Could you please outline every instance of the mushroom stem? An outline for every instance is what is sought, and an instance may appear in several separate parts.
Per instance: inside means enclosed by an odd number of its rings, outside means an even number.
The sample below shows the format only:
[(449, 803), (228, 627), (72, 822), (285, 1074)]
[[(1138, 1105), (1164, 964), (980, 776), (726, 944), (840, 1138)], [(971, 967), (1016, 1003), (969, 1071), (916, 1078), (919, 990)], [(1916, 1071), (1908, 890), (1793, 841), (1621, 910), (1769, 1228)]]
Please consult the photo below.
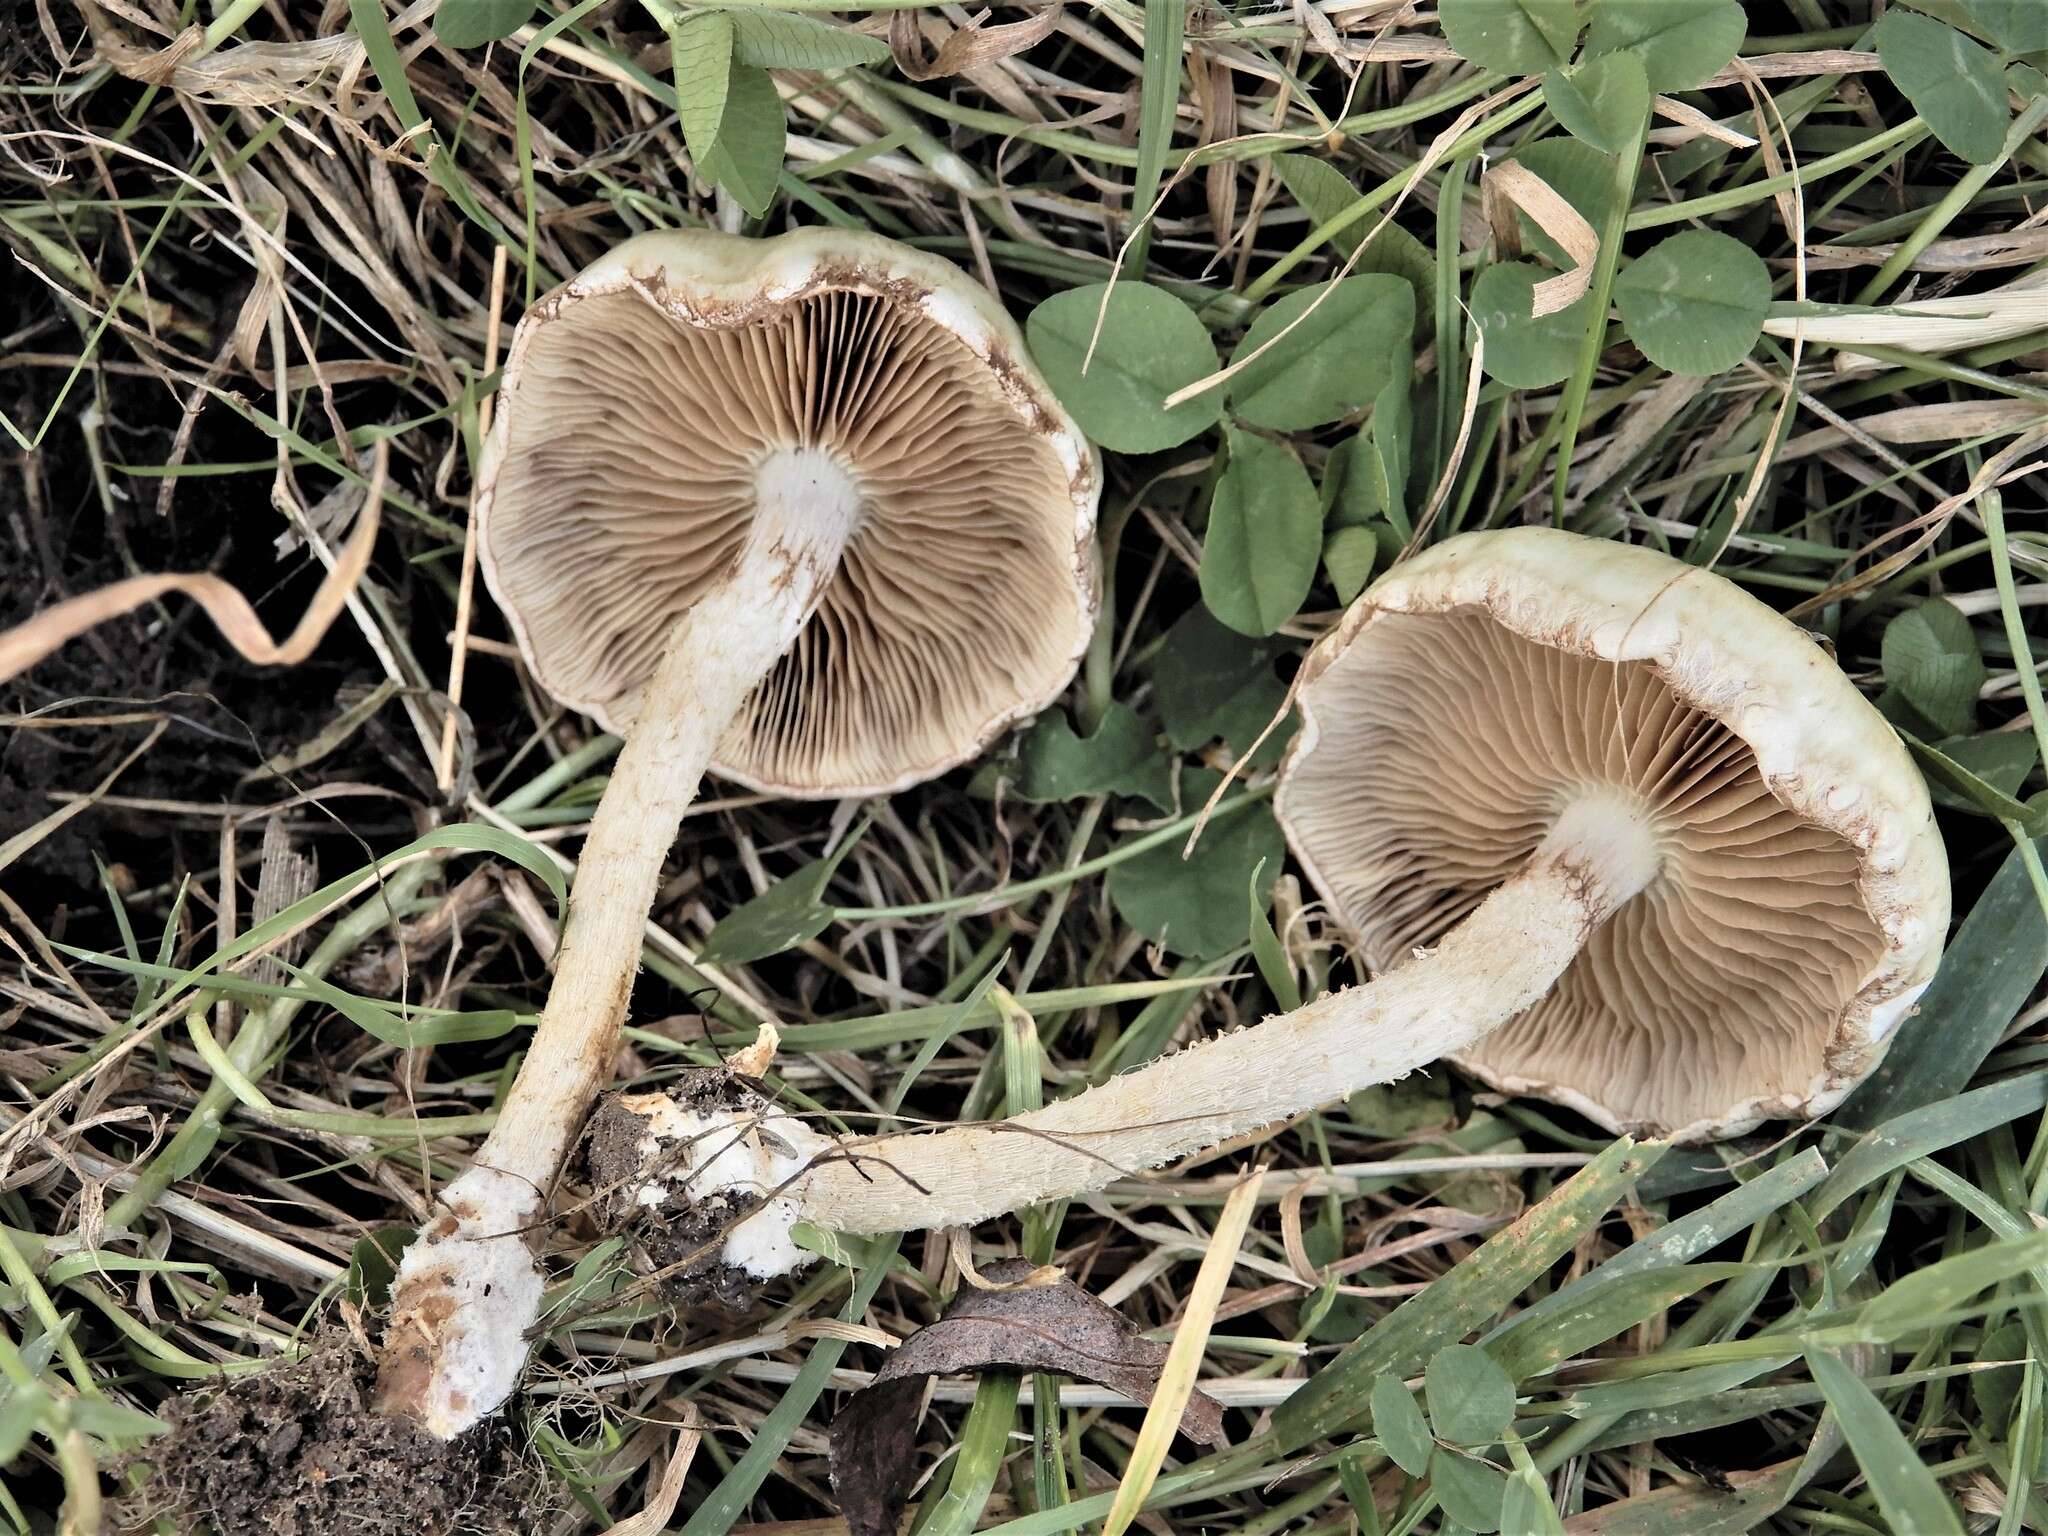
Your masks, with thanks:
[(1059, 1103), (1001, 1122), (849, 1142), (815, 1164), (792, 1194), (798, 1215), (821, 1226), (854, 1232), (931, 1228), (972, 1222), (1042, 1201), (1094, 1190), (1127, 1173), (1194, 1153), (1464, 1049), (1541, 999), (1595, 930), (1657, 874), (1656, 848), (1638, 819), (1603, 797), (1579, 802), (1564, 813), (1518, 875), (1498, 887), (1430, 952), (1364, 986), (1335, 993), (1257, 1025), (1191, 1047)]
[(758, 470), (759, 505), (747, 542), (721, 583), (689, 609), (670, 634), (586, 835), (547, 1003), (521, 1069), (471, 1167), (440, 1191), (440, 1213), (407, 1251), (397, 1276), (377, 1391), (378, 1411), (410, 1418), (441, 1438), (451, 1438), (500, 1406), (517, 1384), (541, 1298), (542, 1278), (535, 1257), (549, 1190), (595, 1097), (609, 1081), (662, 863), (718, 743), (748, 697), (794, 642), (833, 571), (858, 518), (859, 493), (824, 455), (799, 449), (772, 455)]

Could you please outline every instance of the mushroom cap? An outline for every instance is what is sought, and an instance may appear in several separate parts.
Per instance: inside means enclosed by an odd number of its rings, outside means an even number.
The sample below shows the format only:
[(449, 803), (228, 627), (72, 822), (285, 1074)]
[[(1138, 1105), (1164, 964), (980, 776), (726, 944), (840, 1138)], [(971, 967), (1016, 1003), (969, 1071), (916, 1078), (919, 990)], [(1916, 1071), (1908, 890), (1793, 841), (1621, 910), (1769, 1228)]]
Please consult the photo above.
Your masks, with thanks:
[(971, 759), (1008, 726), (1041, 710), (1065, 688), (1088, 645), (1099, 598), (1093, 527), (1101, 480), (1099, 458), (1029, 361), (1019, 329), (980, 285), (946, 261), (867, 233), (808, 228), (760, 241), (699, 230), (635, 236), (539, 301), (521, 321), (510, 346), (475, 500), (482, 569), (538, 682), (553, 696), (616, 731), (629, 726), (670, 629), (727, 572), (749, 534), (759, 465), (778, 450), (825, 452), (860, 495), (859, 522), (801, 634), (719, 742), (711, 770), (750, 788), (795, 798), (890, 793)]
[(1892, 1032), (1933, 976), (1950, 918), (1947, 864), (1925, 785), (1895, 733), (1811, 636), (1727, 580), (1653, 551), (1540, 527), (1459, 535), (1400, 565), (1365, 593), (1306, 660), (1299, 693), (1303, 724), (1282, 772), (1276, 808), (1296, 854), (1375, 972), (1394, 966), (1444, 933), (1525, 862), (1567, 803), (1602, 795), (1646, 818), (1662, 861), (1657, 877), (1597, 930), (1546, 998), (1453, 1060), (1495, 1088), (1562, 1102), (1611, 1130), (1699, 1141), (1740, 1133), (1768, 1118), (1818, 1116), (1879, 1064)]

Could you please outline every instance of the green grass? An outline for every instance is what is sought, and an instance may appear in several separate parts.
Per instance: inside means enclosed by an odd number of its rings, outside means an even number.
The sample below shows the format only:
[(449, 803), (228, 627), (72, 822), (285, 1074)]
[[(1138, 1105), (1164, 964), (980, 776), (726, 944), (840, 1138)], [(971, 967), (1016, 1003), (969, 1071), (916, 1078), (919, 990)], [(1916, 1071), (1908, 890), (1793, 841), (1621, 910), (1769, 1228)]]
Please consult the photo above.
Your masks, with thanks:
[[(1939, 353), (1791, 337), (1796, 305), (1898, 307), (2031, 274), (2047, 249), (1993, 266), (1970, 241), (2020, 231), (2048, 185), (2037, 55), (2017, 68), (1995, 159), (1958, 159), (1947, 105), (1907, 101), (1868, 52), (1872, 0), (1755, 0), (1744, 45), (1771, 103), (1758, 115), (1741, 83), (1656, 88), (1773, 148), (1717, 142), (1649, 117), (1644, 151), (1601, 163), (1595, 304), (1667, 235), (1706, 228), (1763, 259), (1771, 296), (1736, 367), (1682, 382), (1641, 348), (1627, 316), (1571, 332), (1553, 383), (1468, 382), (1474, 285), (1500, 260), (1481, 187), (1487, 165), (1564, 132), (1519, 71), (1468, 64), (1395, 8), (1299, 13), (1110, 3), (1082, 9), (991, 75), (909, 82), (891, 64), (777, 73), (791, 138), (766, 218), (691, 179), (664, 47), (641, 10), (548, 0), (525, 38), (457, 53), (376, 0), (326, 9), (363, 47), (327, 70), (294, 71), (251, 44), (312, 47), (312, 7), (156, 8), (207, 33), (171, 79), (145, 86), (98, 62), (76, 12), (52, 10), (81, 67), (59, 75), (36, 23), (0, 43), (0, 284), (1, 557), (39, 601), (177, 553), (225, 568), (286, 629), (309, 582), (303, 550), (275, 558), (277, 476), (298, 508), (365, 483), (371, 444), (389, 445), (392, 479), (373, 578), (322, 649), (319, 687), (214, 670), (215, 639), (162, 609), (118, 642), (157, 659), (153, 686), (13, 686), (0, 786), (37, 750), (0, 891), (0, 1530), (111, 1530), (119, 1473), (173, 1393), (280, 1357), (375, 1298), (371, 1234), (408, 1226), (489, 1123), (542, 997), (560, 894), (615, 742), (523, 687), (481, 602), (458, 784), (443, 795), (432, 774), (481, 396), (492, 250), (510, 253), (504, 318), (629, 232), (675, 225), (870, 227), (942, 253), (993, 282), (1019, 320), (1053, 293), (1120, 275), (1191, 307), (1226, 358), (1260, 307), (1336, 275), (1383, 217), (1396, 227), (1357, 261), (1417, 283), (1411, 425), (1393, 445), (1391, 396), (1359, 418), (1272, 434), (1321, 485), (1397, 448), (1409, 472), (1355, 519), (1380, 567), (1412, 536), (1541, 521), (1670, 549), (1797, 613), (1909, 733), (1942, 805), (1960, 920), (1940, 977), (1875, 1081), (1831, 1119), (1697, 1151), (1615, 1142), (1560, 1109), (1484, 1094), (1449, 1070), (1341, 1104), (1164, 1175), (975, 1230), (974, 1255), (1030, 1252), (1169, 1338), (1236, 1168), (1272, 1163), (1202, 1374), (1235, 1402), (1228, 1451), (1168, 1457), (1146, 1507), (1172, 1531), (1451, 1533), (1434, 1480), (1405, 1474), (1373, 1431), (1375, 1383), (1419, 1383), (1444, 1345), (1478, 1342), (1519, 1394), (1490, 1451), (1535, 1531), (1853, 1536), (2046, 1530), (2048, 1128), (2040, 649), (2048, 328)], [(1108, 460), (1105, 623), (1066, 707), (1079, 734), (1127, 710), (1150, 753), (1142, 769), (1041, 783), (983, 768), (851, 813), (731, 793), (687, 821), (648, 943), (624, 1070), (646, 1086), (782, 1020), (787, 1099), (842, 1126), (1003, 1116), (1354, 977), (1335, 925), (1277, 849), (1269, 745), (1180, 862), (1201, 801), (1280, 705), (1285, 669), (1342, 609), (1333, 572), (1308, 550), (1305, 598), (1261, 641), (1193, 619), (1218, 440)], [(565, 1219), (547, 1240), (560, 1292), (526, 1428), (575, 1509), (620, 1520), (641, 1508), (686, 1413), (704, 1429), (671, 1530), (829, 1530), (822, 1431), (876, 1352), (805, 1324), (834, 1318), (900, 1336), (933, 1319), (956, 1284), (942, 1239), (845, 1245), (743, 1315), (659, 1307), (594, 1232)], [(1031, 1536), (1099, 1524), (1135, 1447), (1140, 1411), (1041, 1376), (942, 1383), (921, 1433), (918, 1529)], [(255, 720), (264, 690), (290, 702), (197, 754), (187, 687)], [(260, 860), (264, 811), (321, 870), (310, 897)], [(39, 825), (166, 721), (169, 735), (67, 826)], [(1346, 184), (1303, 207), (1273, 163), (1310, 153)], [(1916, 0), (1912, 9), (1995, 40), (1984, 0)], [(893, 9), (944, 36), (951, 13), (911, 3), (839, 14), (879, 37)], [(748, 924), (796, 915), (813, 938), (762, 953)], [(1926, 627), (1943, 666), (1906, 666), (1899, 623)], [(1798, 268), (1788, 212), (1837, 258)], [(103, 48), (162, 45), (112, 11)], [(1333, 54), (1384, 33), (1385, 59)]]

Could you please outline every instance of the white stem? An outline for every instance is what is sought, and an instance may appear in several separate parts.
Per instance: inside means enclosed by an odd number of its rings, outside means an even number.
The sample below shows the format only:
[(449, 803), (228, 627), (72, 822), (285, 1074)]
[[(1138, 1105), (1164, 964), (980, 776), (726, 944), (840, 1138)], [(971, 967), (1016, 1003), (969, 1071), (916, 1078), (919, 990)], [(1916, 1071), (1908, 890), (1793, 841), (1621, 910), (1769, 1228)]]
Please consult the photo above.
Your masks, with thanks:
[(797, 1213), (820, 1226), (856, 1233), (929, 1228), (969, 1223), (1046, 1200), (1086, 1192), (1127, 1174), (1208, 1148), (1462, 1050), (1538, 1001), (1577, 954), (1589, 935), (1656, 874), (1656, 852), (1636, 821), (1605, 802), (1588, 802), (1567, 811), (1521, 873), (1501, 886), (1429, 953), (1366, 985), (1326, 996), (1293, 1011), (1186, 1049), (1061, 1102), (1000, 1122), (851, 1142), (815, 1165), (792, 1195)]
[(451, 1438), (497, 1408), (511, 1394), (525, 1362), (527, 1332), (538, 1316), (543, 1280), (534, 1256), (549, 1191), (594, 1098), (610, 1080), (647, 920), (666, 855), (715, 748), (748, 696), (792, 644), (837, 563), (859, 515), (859, 492), (831, 460), (818, 453), (790, 449), (765, 460), (757, 478), (757, 511), (748, 542), (723, 583), (690, 608), (671, 633), (586, 836), (548, 1000), (523, 1065), (473, 1165), (440, 1193), (441, 1212), (407, 1251), (399, 1270), (378, 1385), (378, 1411), (413, 1418), (437, 1437)]

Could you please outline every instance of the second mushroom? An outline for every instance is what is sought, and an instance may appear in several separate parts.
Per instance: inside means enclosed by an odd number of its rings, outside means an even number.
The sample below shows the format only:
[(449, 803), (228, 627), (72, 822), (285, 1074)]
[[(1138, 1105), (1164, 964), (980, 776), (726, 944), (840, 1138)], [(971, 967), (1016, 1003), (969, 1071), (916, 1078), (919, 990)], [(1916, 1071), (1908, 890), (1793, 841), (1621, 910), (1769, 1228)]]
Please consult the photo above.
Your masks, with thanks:
[(1873, 1069), (1935, 970), (1950, 915), (1947, 867), (1924, 783), (1891, 728), (1812, 638), (1724, 578), (1657, 553), (1542, 528), (1457, 536), (1401, 565), (1367, 593), (1308, 658), (1299, 693), (1303, 727), (1282, 770), (1277, 806), (1295, 853), (1356, 942), (1375, 980), (1186, 1049), (1011, 1121), (834, 1142), (755, 1095), (727, 1113), (635, 1098), (649, 1178), (637, 1198), (649, 1207), (719, 1204), (731, 1217), (720, 1260), (762, 1278), (802, 1256), (785, 1238), (794, 1221), (859, 1233), (957, 1225), (1082, 1191), (1277, 1122), (1449, 1055), (1501, 1088), (1555, 1097), (1611, 1128), (1696, 1141), (1830, 1109)]

